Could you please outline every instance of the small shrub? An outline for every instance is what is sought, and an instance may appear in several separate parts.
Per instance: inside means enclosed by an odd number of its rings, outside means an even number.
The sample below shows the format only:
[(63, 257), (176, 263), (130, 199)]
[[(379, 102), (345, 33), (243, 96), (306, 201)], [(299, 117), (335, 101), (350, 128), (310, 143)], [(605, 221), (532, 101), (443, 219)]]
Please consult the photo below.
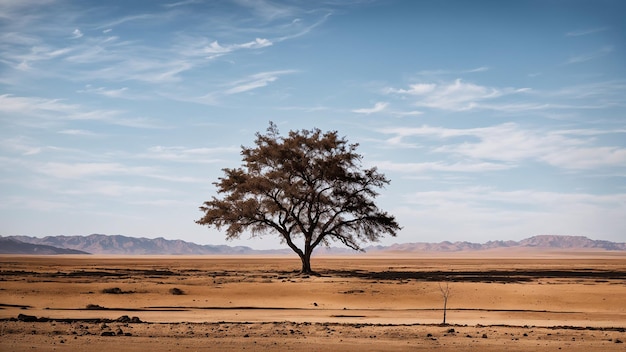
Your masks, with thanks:
[(93, 310), (101, 310), (105, 309), (105, 308), (99, 305), (95, 304), (87, 304), (86, 309)]
[(115, 287), (111, 288), (106, 288), (102, 290), (102, 293), (109, 294), (127, 294), (136, 293), (133, 291), (124, 291), (118, 287)]
[(184, 291), (178, 288), (171, 288), (169, 291), (170, 294), (175, 295), (183, 295), (185, 294)]
[(106, 288), (102, 290), (102, 293), (109, 294), (121, 294), (125, 293), (118, 287), (115, 287), (111, 288)]

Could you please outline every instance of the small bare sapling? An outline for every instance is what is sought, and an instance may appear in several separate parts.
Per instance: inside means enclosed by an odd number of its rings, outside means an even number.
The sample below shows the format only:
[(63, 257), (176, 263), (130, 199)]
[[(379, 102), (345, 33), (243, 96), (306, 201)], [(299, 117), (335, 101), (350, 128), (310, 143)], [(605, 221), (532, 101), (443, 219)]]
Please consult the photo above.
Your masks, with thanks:
[(451, 295), (451, 288), (448, 281), (444, 282), (446, 283), (439, 283), (439, 289), (443, 298), (444, 302), (443, 309), (443, 325), (446, 325), (447, 307), (448, 300)]

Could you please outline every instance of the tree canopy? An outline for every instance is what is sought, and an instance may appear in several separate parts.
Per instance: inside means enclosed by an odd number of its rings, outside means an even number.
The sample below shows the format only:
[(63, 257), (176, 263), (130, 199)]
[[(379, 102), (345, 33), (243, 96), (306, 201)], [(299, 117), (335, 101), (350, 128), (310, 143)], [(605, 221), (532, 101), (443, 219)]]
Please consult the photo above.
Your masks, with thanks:
[(354, 250), (362, 250), (362, 243), (376, 241), (386, 234), (395, 236), (400, 227), (393, 216), (379, 209), (373, 201), (378, 195), (377, 190), (391, 182), (375, 168), (363, 169), (361, 165), (362, 156), (356, 152), (358, 144), (349, 144), (345, 137), (339, 137), (337, 131), (323, 132), (319, 129), (292, 131), (285, 137), (281, 136), (276, 125), (271, 122), (266, 134), (256, 133), (255, 147), (242, 147), (242, 166), (237, 168), (224, 168), (224, 174), (215, 184), (218, 194), (199, 208), (205, 214), (196, 223), (226, 230), (227, 239), (238, 238), (247, 231), (254, 237), (274, 232), (302, 259), (302, 273), (312, 273), (310, 262), (312, 252), (319, 244), (328, 246), (330, 242), (337, 241)]

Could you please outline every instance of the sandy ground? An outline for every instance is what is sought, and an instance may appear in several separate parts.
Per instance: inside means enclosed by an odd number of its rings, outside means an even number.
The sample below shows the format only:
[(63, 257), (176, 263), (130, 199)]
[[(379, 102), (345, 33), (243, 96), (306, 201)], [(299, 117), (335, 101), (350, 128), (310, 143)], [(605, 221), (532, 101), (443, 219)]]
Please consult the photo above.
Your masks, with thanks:
[[(313, 264), (321, 276), (298, 276), (299, 260), (288, 257), (196, 257), (0, 256), (0, 351), (50, 351), (59, 350), (122, 351), (238, 350), (325, 351), (402, 351), (406, 350), (471, 351), (559, 351), (626, 351), (626, 287), (626, 255), (622, 253), (597, 253), (545, 254), (514, 258), (490, 252), (488, 258), (478, 256), (446, 258), (424, 257), (407, 258), (407, 253), (384, 257), (314, 257)], [(439, 285), (450, 286), (446, 326), (442, 325), (443, 299)]]

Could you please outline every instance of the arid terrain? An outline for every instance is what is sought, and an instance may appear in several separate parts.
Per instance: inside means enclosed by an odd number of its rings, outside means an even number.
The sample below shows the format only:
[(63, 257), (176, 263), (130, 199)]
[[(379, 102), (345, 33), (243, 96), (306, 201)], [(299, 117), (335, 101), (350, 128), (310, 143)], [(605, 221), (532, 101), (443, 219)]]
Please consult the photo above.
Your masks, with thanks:
[[(110, 351), (259, 350), (304, 351), (400, 351), (408, 350), (467, 351), (626, 351), (626, 255), (622, 252), (599, 252), (545, 253), (478, 252), (448, 258), (413, 254), (371, 256), (315, 257), (312, 263), (319, 276), (298, 276), (299, 262), (295, 257), (215, 256), (92, 256), (86, 255), (36, 256), (0, 255), (0, 351), (40, 351), (69, 350)], [(443, 325), (443, 300), (440, 285), (449, 286), (447, 325)]]

